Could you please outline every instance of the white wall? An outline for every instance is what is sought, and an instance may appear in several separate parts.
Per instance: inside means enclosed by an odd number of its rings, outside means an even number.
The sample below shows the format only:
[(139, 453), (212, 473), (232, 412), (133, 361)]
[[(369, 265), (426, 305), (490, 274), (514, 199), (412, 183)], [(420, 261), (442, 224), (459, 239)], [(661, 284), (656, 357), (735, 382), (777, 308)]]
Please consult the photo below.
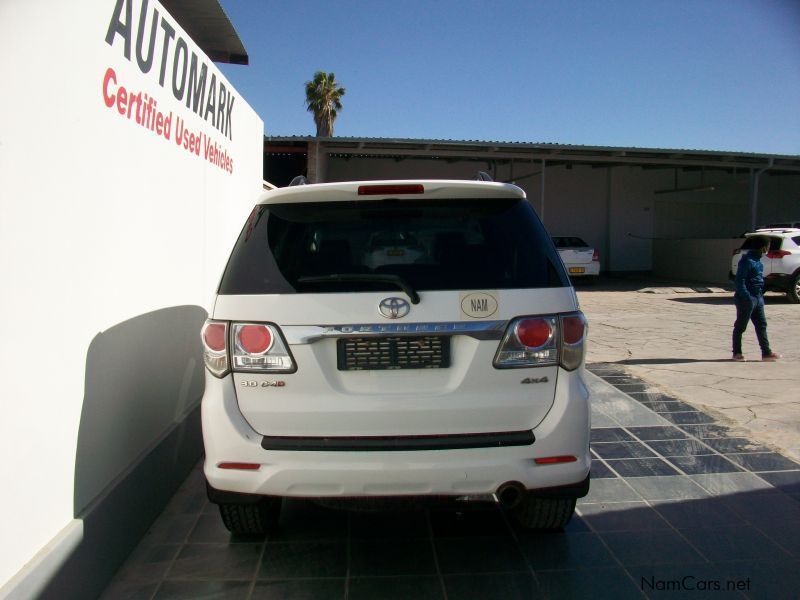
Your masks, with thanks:
[[(3, 211), (0, 220), (0, 281), (4, 283), (0, 361), (4, 382), (0, 453), (5, 458), (0, 527), (0, 587), (195, 405), (202, 392), (202, 364), (199, 360), (197, 323), (201, 324), (229, 250), (261, 187), (263, 123), (234, 89), (229, 130), (220, 130), (177, 100), (172, 92), (173, 57), (180, 38), (187, 42), (187, 57), (193, 53), (228, 90), (232, 87), (156, 1), (148, 2), (147, 24), (159, 10), (153, 65), (146, 74), (137, 64), (136, 36), (142, 0), (130, 0), (132, 19), (130, 60), (124, 56), (124, 36), (115, 33), (111, 45), (105, 42), (116, 4), (114, 0), (0, 2), (0, 196)], [(155, 97), (159, 111), (173, 116), (169, 138), (146, 129), (105, 103), (103, 83), (109, 68), (116, 73), (117, 85), (104, 90), (107, 97), (121, 86)], [(232, 174), (204, 160), (204, 149), (193, 155), (175, 143), (179, 117), (193, 131), (218, 144), (233, 160)], [(176, 31), (165, 66), (165, 85), (158, 84), (163, 42), (162, 20)], [(125, 1), (120, 20), (127, 25)]]

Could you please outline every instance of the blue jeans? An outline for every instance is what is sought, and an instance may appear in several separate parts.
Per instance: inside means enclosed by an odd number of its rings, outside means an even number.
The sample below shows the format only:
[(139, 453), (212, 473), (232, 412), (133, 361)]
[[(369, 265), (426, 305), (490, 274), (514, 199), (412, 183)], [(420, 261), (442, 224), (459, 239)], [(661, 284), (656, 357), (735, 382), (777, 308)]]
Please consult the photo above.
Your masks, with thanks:
[(769, 355), (771, 351), (767, 335), (767, 326), (764, 308), (764, 301), (763, 296), (759, 296), (741, 295), (737, 293), (734, 298), (737, 314), (733, 329), (733, 337), (732, 342), (734, 354), (742, 354), (742, 335), (746, 329), (748, 321), (752, 321), (761, 350), (762, 356)]

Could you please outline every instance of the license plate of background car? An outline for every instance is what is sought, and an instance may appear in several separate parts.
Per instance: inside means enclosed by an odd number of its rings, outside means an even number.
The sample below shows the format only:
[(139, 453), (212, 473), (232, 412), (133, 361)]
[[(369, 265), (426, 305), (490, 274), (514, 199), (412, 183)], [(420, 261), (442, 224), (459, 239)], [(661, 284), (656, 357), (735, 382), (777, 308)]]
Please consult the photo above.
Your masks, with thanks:
[(359, 370), (383, 370), (448, 368), (450, 364), (450, 336), (395, 336), (393, 337), (376, 337), (344, 338), (337, 340), (337, 366), (340, 371)]
[(568, 269), (570, 274), (580, 274), (585, 272), (585, 269), (581, 267), (571, 267)]

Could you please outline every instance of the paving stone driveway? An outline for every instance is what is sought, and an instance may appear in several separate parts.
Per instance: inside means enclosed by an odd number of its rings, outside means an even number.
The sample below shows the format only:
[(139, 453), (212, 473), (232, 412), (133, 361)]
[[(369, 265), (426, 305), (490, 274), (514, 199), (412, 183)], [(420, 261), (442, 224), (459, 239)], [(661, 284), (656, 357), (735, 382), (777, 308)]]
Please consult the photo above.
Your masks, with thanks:
[(495, 505), (431, 507), (404, 511), (364, 512), (323, 507), (311, 501), (286, 501), (278, 532), (266, 538), (236, 538), (223, 528), (215, 507), (207, 502), (200, 468), (195, 469), (102, 596), (107, 599), (364, 599), (666, 598), (800, 598), (800, 464), (740, 436), (704, 413), (671, 397), (646, 392), (647, 385), (613, 365), (594, 364), (586, 377), (593, 392), (592, 483), (590, 494), (579, 502), (577, 514), (562, 533), (530, 534), (515, 529)]
[[(762, 363), (752, 326), (745, 332), (743, 349), (750, 362), (740, 363), (731, 361), (731, 335), (735, 312), (731, 293), (698, 293), (691, 289), (630, 279), (610, 278), (591, 286), (578, 286), (577, 291), (583, 309), (589, 318), (590, 330), (587, 361), (615, 363), (631, 373), (720, 419), (724, 419), (741, 428), (745, 436), (773, 445), (800, 460), (800, 331), (800, 305), (789, 303), (783, 295), (769, 293), (766, 297), (766, 310), (770, 340), (773, 348), (785, 356), (776, 363)], [(654, 293), (640, 293), (647, 285)]]

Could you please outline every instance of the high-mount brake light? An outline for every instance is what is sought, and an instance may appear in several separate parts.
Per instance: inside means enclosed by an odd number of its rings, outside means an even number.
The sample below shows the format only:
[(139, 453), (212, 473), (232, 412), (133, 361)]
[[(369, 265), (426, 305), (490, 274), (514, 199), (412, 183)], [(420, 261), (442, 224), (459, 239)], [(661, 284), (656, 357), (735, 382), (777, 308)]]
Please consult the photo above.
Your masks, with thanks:
[(203, 345), (204, 362), (210, 373), (219, 378), (224, 377), (229, 371), (229, 359), (227, 346), (228, 336), (228, 323), (224, 321), (217, 321), (209, 319), (205, 323), (201, 331), (201, 338)]
[(515, 331), (517, 338), (521, 344), (528, 348), (539, 348), (543, 346), (550, 340), (553, 335), (553, 329), (546, 319), (525, 319), (518, 322)]
[(424, 186), (421, 184), (394, 184), (392, 185), (362, 185), (358, 187), (358, 196), (381, 195), (424, 194)]
[(247, 353), (255, 355), (260, 355), (268, 352), (273, 343), (273, 337), (268, 327), (263, 325), (245, 325), (238, 330), (238, 338), (242, 347)]

